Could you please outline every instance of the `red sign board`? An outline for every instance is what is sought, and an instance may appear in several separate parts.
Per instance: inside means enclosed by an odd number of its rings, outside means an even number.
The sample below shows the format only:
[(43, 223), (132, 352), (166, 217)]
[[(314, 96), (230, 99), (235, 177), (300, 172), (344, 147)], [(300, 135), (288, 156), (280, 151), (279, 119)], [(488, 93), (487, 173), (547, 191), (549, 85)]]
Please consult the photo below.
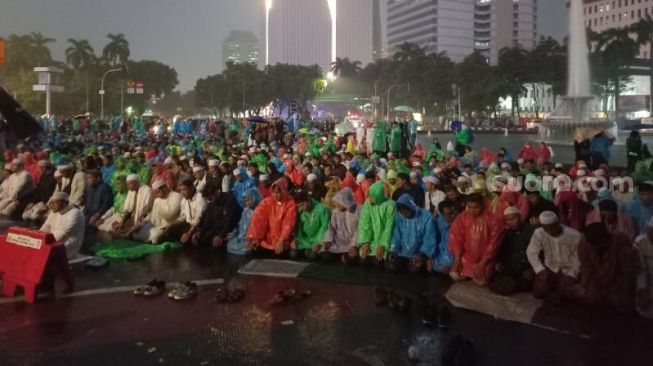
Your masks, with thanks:
[(61, 272), (67, 281), (72, 282), (72, 277), (70, 273), (64, 245), (56, 243), (53, 235), (37, 231), (12, 226), (5, 234), (0, 235), (0, 275), (2, 279), (2, 295), (7, 296), (14, 296), (18, 286), (23, 287), (26, 301), (30, 303), (35, 303), (37, 286), (44, 281), (48, 266), (56, 267), (57, 272)]
[(0, 65), (4, 65), (6, 60), (6, 42), (4, 39), (0, 38)]

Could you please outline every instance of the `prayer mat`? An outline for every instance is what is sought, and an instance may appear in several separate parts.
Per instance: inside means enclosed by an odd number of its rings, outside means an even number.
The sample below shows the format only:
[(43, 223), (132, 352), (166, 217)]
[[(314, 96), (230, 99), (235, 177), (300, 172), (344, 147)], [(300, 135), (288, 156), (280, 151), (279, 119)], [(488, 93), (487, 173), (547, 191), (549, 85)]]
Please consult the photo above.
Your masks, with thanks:
[(182, 245), (176, 242), (167, 242), (157, 245), (127, 240), (114, 240), (107, 243), (95, 245), (92, 249), (96, 255), (102, 257), (109, 259), (140, 260), (150, 254), (162, 252), (168, 250), (177, 249), (182, 247)]
[(309, 263), (305, 263), (286, 260), (256, 259), (254, 259), (238, 270), (238, 274), (251, 275), (255, 275), (271, 277), (291, 278), (295, 278), (310, 265)]

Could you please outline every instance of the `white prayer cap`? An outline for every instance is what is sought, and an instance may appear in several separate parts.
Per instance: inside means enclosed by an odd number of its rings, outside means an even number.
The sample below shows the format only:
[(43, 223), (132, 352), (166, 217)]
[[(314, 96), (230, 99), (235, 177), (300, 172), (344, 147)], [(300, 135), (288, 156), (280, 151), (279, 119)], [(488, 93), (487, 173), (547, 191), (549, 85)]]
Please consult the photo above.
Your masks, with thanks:
[(421, 165), (421, 163), (417, 161), (413, 162), (412, 166), (415, 167), (420, 167)]
[(512, 166), (508, 163), (506, 162), (502, 162), (504, 163), (501, 163), (501, 167), (502, 169), (505, 168), (507, 169), (511, 167)]
[(194, 171), (192, 172), (199, 172), (204, 171), (204, 167), (200, 165), (195, 165), (192, 170)]
[(156, 190), (157, 189), (159, 189), (167, 185), (166, 184), (163, 180), (158, 180), (153, 183), (152, 188)]
[(308, 182), (314, 182), (318, 180), (318, 179), (317, 175), (316, 175), (312, 173), (310, 174), (308, 174), (307, 179)]
[(363, 174), (358, 174), (356, 178), (356, 183), (359, 184), (363, 183), (365, 179), (365, 175)]
[(439, 183), (439, 179), (435, 177), (431, 176), (430, 176), (426, 178), (427, 182), (433, 184), (433, 185), (437, 185)]
[(188, 160), (188, 157), (186, 155), (182, 155), (182, 157), (181, 155), (179, 159), (180, 161), (184, 161)]
[(437, 167), (433, 169), (433, 173), (436, 174), (440, 174), (438, 173), (442, 172), (443, 169), (439, 167)]
[(60, 178), (62, 175), (60, 171), (56, 170), (54, 173), (54, 178), (57, 179), (55, 178)]
[(209, 159), (208, 162), (208, 166), (210, 167), (214, 167), (219, 166), (220, 162), (219, 160), (215, 159)]
[(514, 207), (510, 206), (512, 207), (508, 207), (504, 210), (504, 214), (505, 216), (516, 215), (514, 214), (519, 215), (520, 213), (520, 212), (518, 208)]
[(129, 152), (125, 152), (123, 155), (123, 157), (127, 159), (131, 158), (131, 153)]
[(73, 166), (70, 162), (69, 164), (65, 164), (59, 165), (57, 166), (57, 170), (61, 172), (67, 170), (72, 170), (73, 168)]
[(43, 160), (41, 160), (38, 162), (38, 166), (41, 167), (45, 167), (51, 165), (50, 161), (45, 159)]
[(15, 158), (14, 160), (13, 158), (12, 164), (15, 165), (22, 165), (24, 164), (23, 160), (19, 158)]
[(649, 221), (647, 225), (648, 228), (653, 228), (653, 216)]
[(587, 167), (586, 163), (582, 162), (579, 164), (578, 163), (578, 168), (587, 168)]
[(517, 161), (517, 163), (521, 165), (522, 164), (524, 164), (525, 160), (521, 158), (520, 157)]
[(417, 178), (417, 173), (415, 172), (410, 172), (409, 175), (410, 178)]
[(558, 222), (558, 218), (556, 214), (554, 212), (550, 211), (543, 211), (539, 216), (539, 220), (540, 224), (544, 225), (548, 225), (553, 224)]
[(247, 155), (243, 155), (241, 156), (240, 157), (241, 160), (249, 161), (249, 157)]
[(310, 151), (308, 152), (306, 152), (305, 155), (307, 157), (312, 157), (313, 155)]
[(126, 182), (139, 182), (140, 180), (138, 175), (136, 174), (131, 174), (126, 177)]
[(266, 174), (262, 174), (261, 176), (260, 174), (259, 180), (262, 181), (267, 181), (269, 180), (269, 176)]
[(601, 169), (598, 169), (594, 171), (594, 175), (597, 176), (604, 176), (605, 174), (605, 170)]
[(67, 193), (60, 191), (56, 191), (58, 192), (54, 192), (48, 202), (61, 201), (68, 201), (69, 199), (69, 197)]
[(394, 154), (391, 152), (390, 151), (387, 155), (388, 158), (394, 158)]
[(164, 161), (164, 165), (173, 165), (174, 163), (174, 159), (173, 161), (172, 157), (168, 156)]
[(137, 151), (143, 151), (143, 148), (140, 146), (138, 146), (134, 149)]
[(586, 175), (586, 174), (585, 170), (578, 170), (577, 173), (577, 177), (582, 177)]
[(563, 164), (561, 163), (556, 163), (555, 166), (555, 168), (563, 168)]
[(462, 176), (461, 176), (457, 178), (457, 182), (461, 183), (468, 182), (468, 179), (466, 177)]
[(241, 170), (239, 169), (234, 169), (233, 171), (233, 175), (236, 176), (241, 175)]
[(387, 159), (383, 158), (380, 158), (379, 161), (380, 163), (385, 164), (387, 163)]

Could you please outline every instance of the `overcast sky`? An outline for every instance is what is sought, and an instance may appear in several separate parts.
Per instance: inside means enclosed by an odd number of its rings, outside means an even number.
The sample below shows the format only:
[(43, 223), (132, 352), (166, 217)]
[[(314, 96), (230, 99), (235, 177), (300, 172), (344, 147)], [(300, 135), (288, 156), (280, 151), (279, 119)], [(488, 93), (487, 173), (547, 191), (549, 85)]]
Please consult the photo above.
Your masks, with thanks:
[[(220, 72), (222, 68), (222, 43), (230, 31), (236, 29), (252, 31), (263, 42), (263, 0), (41, 0), (0, 0), (0, 36), (7, 36), (12, 33), (21, 34), (37, 31), (58, 41), (51, 46), (55, 60), (63, 60), (68, 38), (87, 38), (99, 55), (106, 42), (106, 33), (124, 33), (130, 42), (131, 58), (135, 60), (148, 59), (159, 60), (175, 68), (179, 75), (179, 90), (191, 90), (198, 78)], [(539, 0), (540, 34), (549, 35), (562, 39), (567, 33), (565, 0)]]

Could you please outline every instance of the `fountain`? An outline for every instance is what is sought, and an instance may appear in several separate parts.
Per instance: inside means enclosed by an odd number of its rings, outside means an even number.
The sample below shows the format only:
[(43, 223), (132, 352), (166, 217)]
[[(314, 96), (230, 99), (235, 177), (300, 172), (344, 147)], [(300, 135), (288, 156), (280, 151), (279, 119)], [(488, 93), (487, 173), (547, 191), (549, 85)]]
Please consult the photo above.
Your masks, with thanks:
[(541, 139), (550, 144), (573, 144), (576, 129), (583, 127), (594, 127), (604, 129), (616, 129), (616, 124), (606, 119), (593, 118), (597, 100), (591, 95), (589, 60), (587, 46), (587, 38), (583, 15), (583, 0), (570, 0), (570, 34), (568, 46), (568, 78), (567, 95), (558, 98), (557, 107), (541, 125), (539, 133)]

